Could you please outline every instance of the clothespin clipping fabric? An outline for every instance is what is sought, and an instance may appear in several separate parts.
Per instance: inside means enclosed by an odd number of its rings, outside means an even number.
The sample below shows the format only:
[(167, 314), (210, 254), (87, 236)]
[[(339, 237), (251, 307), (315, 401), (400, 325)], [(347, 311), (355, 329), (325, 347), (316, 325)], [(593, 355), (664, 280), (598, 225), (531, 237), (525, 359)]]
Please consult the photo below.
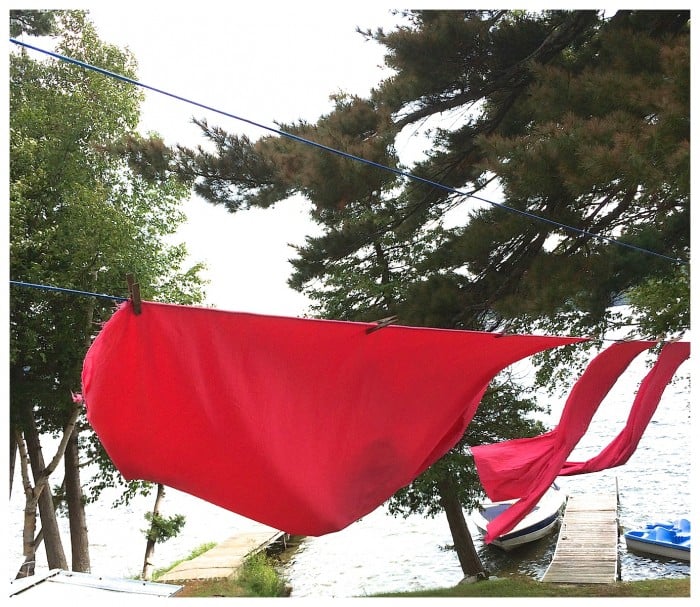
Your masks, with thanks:
[(130, 299), (131, 300), (134, 313), (137, 315), (141, 313), (141, 304), (140, 287), (138, 282), (136, 282), (133, 274), (129, 273), (126, 276)]

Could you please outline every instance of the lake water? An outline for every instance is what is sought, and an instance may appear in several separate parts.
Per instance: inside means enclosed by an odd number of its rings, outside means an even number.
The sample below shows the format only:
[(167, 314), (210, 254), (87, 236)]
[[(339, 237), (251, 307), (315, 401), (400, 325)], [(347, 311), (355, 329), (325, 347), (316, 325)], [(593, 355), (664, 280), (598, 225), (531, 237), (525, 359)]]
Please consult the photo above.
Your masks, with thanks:
[[(455, 552), (448, 548), (452, 541), (444, 515), (431, 520), (418, 516), (395, 519), (382, 507), (338, 533), (305, 539), (283, 570), (294, 597), (351, 597), (380, 592), (452, 586), (463, 578)], [(691, 425), (689, 377), (689, 361), (679, 368), (676, 381), (669, 386), (635, 454), (625, 466), (597, 473), (560, 478), (557, 483), (569, 493), (620, 491), (619, 517), (623, 530), (642, 527), (648, 522), (691, 516)], [(87, 507), (93, 574), (120, 577), (140, 574), (146, 542), (142, 532), (147, 526), (143, 515), (152, 509), (152, 498), (137, 497), (128, 507), (110, 508), (105, 502)], [(156, 547), (154, 567), (166, 567), (204, 543), (222, 541), (239, 532), (260, 526), (256, 523), (176, 490), (166, 490), (163, 515), (184, 514), (187, 522), (180, 536)], [(601, 406), (586, 436), (569, 459), (584, 460), (599, 452), (623, 427), (638, 383), (644, 372), (644, 360), (640, 357), (629, 370), (629, 378), (617, 385)], [(482, 543), (474, 528), (476, 547), (486, 568), (496, 577), (517, 572), (540, 579), (554, 552), (556, 533), (516, 553), (506, 553)], [(650, 578), (690, 576), (690, 565), (674, 561), (648, 558), (627, 553), (622, 536), (619, 545), (622, 580), (629, 581)], [(21, 562), (22, 498), (20, 481), (16, 477), (8, 514), (8, 574), (12, 580)], [(563, 402), (552, 401), (551, 426), (557, 423)], [(40, 549), (37, 562), (38, 571), (46, 570), (45, 554)], [(70, 560), (67, 524), (62, 519), (65, 546)]]

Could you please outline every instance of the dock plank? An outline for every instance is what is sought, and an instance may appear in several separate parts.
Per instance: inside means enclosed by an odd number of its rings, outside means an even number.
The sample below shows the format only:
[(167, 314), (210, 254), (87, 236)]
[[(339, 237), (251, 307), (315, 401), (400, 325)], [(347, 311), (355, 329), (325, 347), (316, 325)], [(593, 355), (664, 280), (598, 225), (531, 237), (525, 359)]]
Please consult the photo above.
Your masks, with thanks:
[(545, 583), (600, 584), (614, 583), (618, 578), (618, 503), (616, 494), (571, 495), (567, 501), (566, 508), (553, 558), (542, 579)]

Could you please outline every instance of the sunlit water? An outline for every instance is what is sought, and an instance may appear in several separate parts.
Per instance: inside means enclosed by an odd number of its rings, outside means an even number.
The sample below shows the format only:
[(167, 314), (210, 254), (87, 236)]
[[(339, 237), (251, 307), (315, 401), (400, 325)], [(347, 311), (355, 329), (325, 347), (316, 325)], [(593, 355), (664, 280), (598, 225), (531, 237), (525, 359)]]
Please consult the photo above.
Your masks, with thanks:
[[(444, 516), (428, 519), (418, 516), (395, 519), (382, 507), (338, 533), (304, 540), (283, 570), (294, 597), (352, 597), (375, 593), (455, 585), (463, 577)], [(689, 363), (685, 363), (676, 374), (680, 379), (669, 386), (635, 454), (625, 466), (603, 472), (557, 479), (567, 493), (608, 492), (619, 490), (620, 502), (619, 517), (623, 530), (642, 527), (648, 522), (691, 516), (691, 437)], [(152, 508), (152, 498), (139, 497), (128, 507), (113, 509), (103, 504), (87, 506), (93, 574), (120, 577), (140, 574), (146, 542), (142, 531), (147, 525), (143, 515)], [(157, 546), (154, 560), (155, 568), (167, 566), (206, 542), (219, 542), (239, 532), (259, 526), (254, 522), (175, 490), (167, 490), (162, 514), (185, 514), (186, 524), (181, 535)], [(586, 436), (569, 459), (582, 461), (598, 453), (623, 427), (638, 382), (644, 371), (644, 361), (640, 359), (625, 381), (621, 381), (602, 404)], [(479, 556), (492, 576), (506, 576), (514, 571), (540, 579), (553, 556), (557, 533), (510, 554), (485, 545), (472, 527)], [(690, 576), (690, 565), (676, 561), (644, 557), (628, 553), (621, 535), (619, 546), (622, 579), (628, 581), (649, 578)], [(8, 562), (10, 579), (14, 578), (21, 561), (22, 498), (20, 481), (16, 478), (9, 509)], [(551, 426), (558, 422), (562, 403), (552, 401)], [(38, 571), (46, 571), (45, 553), (40, 549), (37, 562)], [(69, 562), (70, 551), (66, 521), (61, 519)]]

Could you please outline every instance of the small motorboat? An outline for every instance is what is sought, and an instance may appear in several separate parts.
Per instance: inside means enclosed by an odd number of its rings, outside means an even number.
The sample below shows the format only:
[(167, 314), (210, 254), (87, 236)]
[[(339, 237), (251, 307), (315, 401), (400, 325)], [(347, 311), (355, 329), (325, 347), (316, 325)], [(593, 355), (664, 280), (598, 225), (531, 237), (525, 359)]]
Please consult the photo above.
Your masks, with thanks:
[[(547, 491), (529, 514), (525, 517), (509, 532), (494, 539), (491, 544), (507, 551), (537, 540), (551, 533), (556, 527), (567, 498), (566, 494), (554, 483)], [(486, 534), (487, 524), (518, 500), (506, 500), (508, 501), (493, 502), (489, 501), (482, 503), (480, 507), (471, 513), (471, 519), (482, 534)]]
[(690, 562), (690, 533), (691, 525), (688, 519), (682, 518), (672, 522), (650, 523), (642, 530), (630, 530), (623, 535), (629, 551), (646, 555), (652, 555)]

